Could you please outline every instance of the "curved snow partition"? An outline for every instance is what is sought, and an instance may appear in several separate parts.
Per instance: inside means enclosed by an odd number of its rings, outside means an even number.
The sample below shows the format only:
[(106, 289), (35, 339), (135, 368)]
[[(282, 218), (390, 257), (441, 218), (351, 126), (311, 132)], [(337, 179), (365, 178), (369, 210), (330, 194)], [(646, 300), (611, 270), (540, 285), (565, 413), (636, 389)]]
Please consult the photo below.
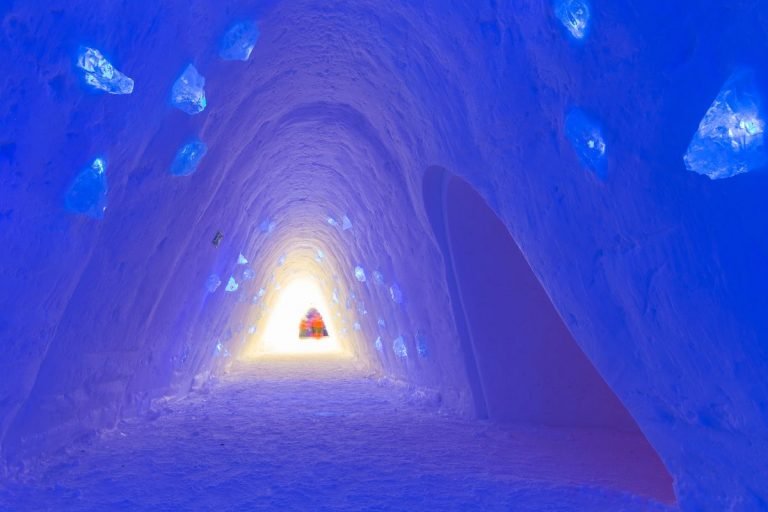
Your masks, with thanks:
[(568, 330), (506, 227), (478, 193), (465, 181), (439, 168), (431, 168), (426, 172), (424, 194), (433, 227), (445, 257), (449, 282), (455, 283), (451, 291), (455, 317), (463, 317), (466, 327), (464, 348), (473, 352), (465, 357), (477, 365), (477, 389), (481, 391), (487, 416), (492, 420), (555, 426), (600, 427), (639, 432), (635, 422), (586, 357)]

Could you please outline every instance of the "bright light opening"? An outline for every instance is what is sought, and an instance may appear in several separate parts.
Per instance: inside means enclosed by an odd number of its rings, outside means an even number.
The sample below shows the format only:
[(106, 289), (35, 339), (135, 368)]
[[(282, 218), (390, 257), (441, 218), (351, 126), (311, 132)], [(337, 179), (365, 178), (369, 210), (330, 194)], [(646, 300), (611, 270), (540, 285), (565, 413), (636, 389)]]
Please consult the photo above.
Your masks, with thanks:
[[(265, 354), (297, 355), (342, 353), (342, 347), (338, 340), (338, 334), (333, 323), (332, 311), (321, 289), (315, 280), (306, 277), (293, 279), (279, 291), (261, 334), (247, 355), (253, 357)], [(316, 308), (323, 316), (329, 336), (319, 339), (311, 338), (299, 339), (299, 330), (300, 322), (310, 308)]]

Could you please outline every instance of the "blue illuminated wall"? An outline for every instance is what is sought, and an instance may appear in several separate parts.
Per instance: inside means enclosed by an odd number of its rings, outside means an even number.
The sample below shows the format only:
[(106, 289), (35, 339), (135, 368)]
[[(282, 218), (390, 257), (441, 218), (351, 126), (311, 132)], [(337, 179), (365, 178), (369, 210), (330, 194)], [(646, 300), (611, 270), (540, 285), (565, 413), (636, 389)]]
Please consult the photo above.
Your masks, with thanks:
[[(758, 510), (767, 503), (768, 352), (768, 255), (763, 136), (768, 7), (754, 1), (644, 2), (457, 2), (350, 2), (200, 0), (124, 3), (53, 0), (0, 2), (0, 231), (4, 245), (0, 257), (0, 448), (4, 470), (16, 470), (31, 457), (145, 408), (153, 398), (186, 391), (210, 378), (250, 333), (254, 306), (278, 284), (270, 280), (277, 261), (300, 239), (317, 259), (322, 280), (344, 311), (352, 351), (372, 368), (415, 385), (439, 390), (444, 407), (470, 414), (474, 403), (444, 273), (444, 259), (424, 209), (421, 178), (429, 166), (439, 165), (462, 177), (478, 191), (507, 227), (579, 347), (631, 415), (673, 475), (679, 502), (688, 510)], [(78, 62), (82, 47), (95, 49), (134, 85), (119, 77), (94, 91)], [(184, 153), (185, 144), (199, 140), (206, 148)], [(237, 265), (241, 252), (250, 264)]]

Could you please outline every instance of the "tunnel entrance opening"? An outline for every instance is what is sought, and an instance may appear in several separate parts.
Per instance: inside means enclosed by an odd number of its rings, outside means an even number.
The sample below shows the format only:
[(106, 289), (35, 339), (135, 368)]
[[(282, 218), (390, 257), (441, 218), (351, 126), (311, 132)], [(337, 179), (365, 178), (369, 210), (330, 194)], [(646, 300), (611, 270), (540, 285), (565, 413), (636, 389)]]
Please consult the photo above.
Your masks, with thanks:
[(627, 444), (621, 453), (610, 453), (612, 463), (624, 468), (644, 464), (645, 481), (627, 484), (668, 503), (675, 502), (671, 476), (625, 407), (603, 379), (575, 341), (522, 252), (504, 224), (479, 193), (467, 182), (438, 167), (431, 167), (425, 173), (423, 193), (426, 211), (445, 262), (445, 273), (456, 325), (465, 356), (467, 373), (475, 400), (477, 415), (495, 422), (536, 428), (611, 431), (625, 437)]
[(332, 316), (323, 317), (319, 311), (330, 311), (321, 287), (310, 276), (294, 277), (272, 297), (266, 298), (265, 301), (270, 302), (269, 313), (263, 322), (264, 327), (254, 344), (245, 351), (245, 358), (252, 358), (267, 355), (293, 356), (344, 355), (344, 349), (341, 341), (334, 336), (335, 331)]

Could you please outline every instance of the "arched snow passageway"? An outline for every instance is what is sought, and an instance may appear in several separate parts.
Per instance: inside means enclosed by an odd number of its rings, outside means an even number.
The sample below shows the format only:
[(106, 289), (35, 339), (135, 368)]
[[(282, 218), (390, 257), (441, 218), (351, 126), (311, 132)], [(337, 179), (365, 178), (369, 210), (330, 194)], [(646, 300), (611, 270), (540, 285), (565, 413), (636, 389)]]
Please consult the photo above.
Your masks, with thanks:
[[(226, 372), (251, 382), (235, 361), (257, 346), (292, 277), (310, 277), (330, 310), (341, 348), (365, 369), (339, 387), (309, 388), (276, 385), (268, 389), (291, 400), (304, 419), (352, 418), (345, 433), (382, 424), (412, 438), (388, 460), (394, 464), (423, 451), (436, 417), (421, 414), (422, 404), (456, 419), (474, 416), (548, 423), (624, 423), (597, 373), (635, 421), (674, 477), (676, 496), (686, 512), (768, 509), (768, 379), (768, 290), (765, 146), (768, 2), (751, 0), (502, 2), (491, 0), (436, 2), (361, 0), (197, 0), (131, 1), (0, 1), (0, 234), (0, 475), (24, 475), (49, 453), (122, 426), (130, 419), (200, 419), (210, 390), (219, 400), (218, 426), (227, 427), (226, 411), (238, 405), (215, 389), (242, 390)], [(561, 355), (548, 358), (531, 343), (522, 359), (512, 358), (491, 325), (467, 272), (482, 254), (463, 253), (450, 239), (469, 239), (475, 232), (454, 218), (454, 236), (433, 231), (422, 201), (423, 170), (434, 162), (454, 171), (480, 194), (513, 237), (541, 288), (528, 289), (560, 315), (545, 346)], [(358, 397), (394, 389), (393, 419), (365, 403), (371, 422), (343, 407), (332, 389), (349, 389)], [(466, 469), (459, 449), (404, 476), (399, 482), (421, 482), (423, 467), (451, 467), (430, 490), (450, 489)], [(560, 472), (551, 466), (534, 468), (552, 485), (612, 464), (573, 465)], [(499, 382), (504, 365), (515, 367), (518, 389), (535, 390), (535, 401), (504, 392)], [(576, 509), (601, 497), (569, 487), (555, 499)], [(537, 443), (534, 435), (509, 450), (530, 455), (525, 446), (561, 450), (567, 443)], [(446, 274), (440, 236), (456, 247), (455, 272)], [(296, 396), (328, 405), (302, 416)], [(508, 486), (492, 484), (500, 503), (517, 503)], [(533, 377), (556, 374), (571, 386), (548, 387)], [(256, 409), (281, 400), (245, 395)], [(246, 47), (231, 42), (233, 31), (252, 38)], [(189, 430), (184, 449), (197, 446), (199, 431)], [(155, 432), (143, 422), (125, 436)], [(102, 55), (123, 74), (119, 78), (95, 55)], [(579, 358), (567, 330), (583, 353), (582, 363), (562, 364)], [(157, 446), (174, 447), (158, 428)], [(573, 461), (589, 449), (576, 442)], [(460, 423), (462, 433), (484, 423)], [(518, 339), (530, 336), (515, 322)], [(171, 403), (180, 414), (163, 415)], [(602, 396), (594, 404), (577, 397)]]

